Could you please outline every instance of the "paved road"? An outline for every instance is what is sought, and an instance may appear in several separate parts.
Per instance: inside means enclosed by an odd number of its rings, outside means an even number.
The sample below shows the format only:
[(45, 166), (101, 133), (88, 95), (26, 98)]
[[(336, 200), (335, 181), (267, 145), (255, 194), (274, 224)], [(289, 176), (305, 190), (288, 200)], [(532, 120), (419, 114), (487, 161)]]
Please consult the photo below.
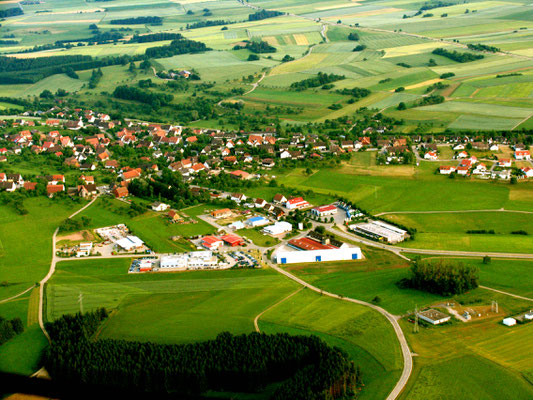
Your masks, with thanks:
[[(44, 326), (43, 314), (44, 306), (44, 288), (46, 283), (52, 276), (55, 271), (56, 263), (62, 259), (56, 256), (56, 239), (59, 228), (56, 228), (52, 238), (52, 259), (49, 272), (40, 282), (39, 305), (39, 313), (38, 318), (40, 327), (44, 334), (50, 343), (50, 337)], [(68, 218), (72, 218), (92, 205), (97, 199), (99, 196), (98, 194), (96, 197), (83, 207), (78, 210), (69, 216)]]
[(391, 392), (387, 397), (387, 400), (394, 400), (399, 396), (407, 383), (412, 371), (413, 363), (412, 355), (403, 332), (397, 321), (396, 317), (384, 309), (376, 305), (359, 300), (341, 296), (322, 290), (295, 276), (274, 264), (269, 263), (270, 267), (301, 285), (321, 294), (337, 299), (350, 302), (372, 308), (387, 318), (392, 325), (401, 347), (404, 364), (403, 370), (400, 378)]

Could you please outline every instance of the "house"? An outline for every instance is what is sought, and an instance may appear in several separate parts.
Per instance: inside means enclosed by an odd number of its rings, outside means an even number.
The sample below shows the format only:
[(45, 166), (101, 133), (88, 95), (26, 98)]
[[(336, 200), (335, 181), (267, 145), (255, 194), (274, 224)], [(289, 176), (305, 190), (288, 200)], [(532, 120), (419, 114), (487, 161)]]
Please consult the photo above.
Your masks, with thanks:
[(424, 155), (424, 159), (429, 160), (433, 160), (433, 161), (437, 160), (437, 153), (433, 152), (434, 151), (429, 151)]
[(284, 195), (280, 194), (276, 194), (273, 199), (273, 202), (276, 203), (280, 204), (285, 203), (287, 202), (287, 198)]
[(98, 194), (98, 192), (95, 184), (86, 184), (82, 185), (78, 185), (77, 188), (78, 195), (83, 198), (86, 198), (94, 196)]
[(454, 172), (455, 172), (456, 168), (452, 166), (441, 166), (439, 169), (440, 174), (450, 175), (451, 174)]
[(129, 194), (127, 187), (118, 187), (113, 190), (113, 194), (115, 197), (116, 198), (123, 198), (128, 196)]
[(464, 166), (462, 165), (457, 167), (456, 171), (458, 175), (464, 175), (464, 176), (468, 175), (470, 168), (469, 166)]
[(214, 210), (215, 211), (211, 212), (211, 216), (215, 219), (218, 219), (230, 217), (232, 215), (232, 211), (228, 208), (224, 208), (226, 209)]
[(168, 204), (162, 203), (157, 201), (157, 202), (152, 203), (151, 207), (153, 211), (157, 211), (160, 212), (165, 211), (170, 207)]
[(498, 162), (498, 166), (503, 167), (511, 167), (512, 165), (512, 160), (510, 159), (499, 159)]
[(275, 166), (275, 163), (273, 159), (271, 158), (267, 158), (262, 160), (262, 166), (266, 168), (271, 168)]
[(291, 210), (293, 209), (297, 209), (304, 208), (309, 206), (309, 203), (306, 201), (301, 197), (295, 197), (297, 198), (292, 198), (286, 201), (285, 205), (287, 209)]
[(490, 145), (489, 150), (492, 151), (498, 151), (499, 149), (499, 145), (494, 143)]
[(8, 182), (12, 182), (19, 188), (23, 186), (24, 182), (24, 180), (20, 174), (7, 174), (6, 177), (7, 177), (6, 181)]
[(168, 214), (169, 219), (173, 222), (177, 222), (182, 220), (182, 217), (174, 210), (170, 210)]
[(216, 250), (220, 247), (223, 246), (224, 242), (219, 238), (214, 236), (206, 236), (202, 238), (201, 245), (202, 246), (209, 250)]
[(466, 158), (468, 157), (468, 153), (465, 151), (461, 151), (461, 152), (457, 154), (456, 158), (460, 159), (462, 158)]
[(242, 180), (247, 180), (251, 178), (251, 174), (248, 173), (248, 172), (240, 170), (238, 170), (230, 172), (231, 175), (236, 178)]
[(17, 188), (17, 187), (14, 182), (12, 182), (0, 181), (0, 190), (4, 190), (8, 192), (14, 192)]
[(265, 199), (257, 198), (254, 203), (255, 207), (258, 208), (262, 208), (268, 203), (264, 200)]
[(104, 167), (107, 169), (115, 169), (119, 167), (118, 161), (116, 160), (107, 160)]
[(313, 214), (319, 217), (325, 217), (323, 216), (333, 215), (337, 213), (337, 208), (335, 205), (329, 204), (331, 205), (326, 205), (313, 208), (311, 211)]
[(516, 150), (514, 154), (515, 159), (518, 160), (529, 160), (531, 159), (530, 152), (529, 150)]
[(234, 201), (238, 203), (239, 203), (246, 200), (247, 197), (243, 194), (239, 193), (235, 193), (231, 194), (230, 200)]
[[(86, 184), (94, 184), (95, 182), (94, 178), (93, 176), (81, 175), (80, 178), (80, 180), (84, 182)], [(64, 180), (63, 181), (64, 183)]]
[(453, 148), (453, 150), (457, 151), (460, 150), (464, 150), (465, 148), (465, 146), (464, 145), (460, 143), (460, 144), (455, 145)]
[(52, 198), (54, 194), (61, 192), (63, 192), (65, 189), (64, 185), (60, 184), (48, 184), (46, 188), (48, 196)]
[(126, 171), (122, 173), (122, 177), (124, 181), (128, 182), (135, 179), (139, 178), (141, 175), (141, 169), (139, 168), (135, 169), (132, 169), (128, 171)]
[(37, 183), (38, 182), (25, 182), (23, 186), (24, 189), (28, 191), (32, 191), (36, 189)]
[(45, 177), (48, 183), (49, 184), (53, 185), (57, 185), (59, 183), (65, 183), (65, 179), (64, 175), (48, 175)]
[(521, 170), (527, 178), (533, 178), (533, 168), (529, 167), (522, 167)]

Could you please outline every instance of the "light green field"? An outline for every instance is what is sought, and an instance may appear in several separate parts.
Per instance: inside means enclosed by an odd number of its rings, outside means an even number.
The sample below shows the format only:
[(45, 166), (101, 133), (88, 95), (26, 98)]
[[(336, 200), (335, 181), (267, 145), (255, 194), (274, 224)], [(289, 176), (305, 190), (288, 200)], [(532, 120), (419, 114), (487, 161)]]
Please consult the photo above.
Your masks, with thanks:
[(265, 247), (270, 247), (278, 243), (279, 243), (279, 239), (266, 235), (264, 235), (260, 232), (254, 229), (242, 229), (236, 232), (239, 234), (249, 239), (258, 246)]

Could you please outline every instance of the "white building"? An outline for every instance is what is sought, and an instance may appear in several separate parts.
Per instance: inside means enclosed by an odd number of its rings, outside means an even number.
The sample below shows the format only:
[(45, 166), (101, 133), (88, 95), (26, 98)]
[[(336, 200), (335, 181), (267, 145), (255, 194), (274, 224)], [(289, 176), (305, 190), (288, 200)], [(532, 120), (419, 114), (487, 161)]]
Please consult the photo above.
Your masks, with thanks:
[(264, 228), (264, 232), (267, 234), (275, 236), (278, 235), (288, 232), (292, 232), (292, 224), (289, 223), (285, 221), (274, 222), (276, 224), (268, 226)]
[(166, 211), (170, 206), (167, 204), (159, 202), (154, 202), (151, 207), (153, 211)]
[(430, 151), (424, 155), (424, 159), (429, 160), (437, 160), (438, 157), (436, 152)]
[(350, 226), (350, 229), (363, 235), (375, 239), (385, 241), (389, 243), (393, 244), (401, 242), (406, 239), (408, 235), (407, 231), (401, 229), (395, 226), (385, 223), (381, 221), (372, 221), (372, 222), (361, 224), (355, 224)]
[(417, 314), (419, 318), (434, 325), (437, 325), (448, 321), (452, 318), (450, 316), (444, 313), (437, 310), (432, 309), (420, 312)]
[(212, 269), (218, 267), (218, 258), (210, 251), (196, 251), (191, 253), (162, 256), (160, 260), (160, 269), (165, 270), (207, 269)]
[(81, 243), (80, 242), (78, 251), (76, 253), (76, 257), (89, 256), (90, 256), (92, 250), (93, 244), (92, 242), (88, 242), (86, 243)]
[(123, 249), (127, 251), (130, 251), (141, 248), (144, 244), (144, 242), (136, 236), (128, 235), (127, 237), (116, 241), (116, 244)]
[(313, 214), (320, 217), (337, 214), (337, 207), (334, 205), (326, 205), (322, 206), (316, 207), (311, 210)]
[(250, 219), (246, 220), (245, 224), (251, 227), (258, 227), (266, 225), (270, 222), (269, 221), (267, 218), (260, 216), (255, 216), (257, 217), (248, 218)]
[(502, 320), (503, 324), (510, 327), (516, 325), (516, 323), (517, 323), (515, 319), (511, 317), (509, 317)]
[(304, 208), (309, 206), (309, 203), (306, 201), (301, 197), (296, 197), (298, 198), (293, 198), (288, 200), (285, 204), (286, 208), (290, 210)]
[(275, 257), (278, 264), (307, 263), (330, 261), (355, 260), (362, 259), (362, 253), (360, 247), (344, 247), (342, 248), (326, 249), (303, 251), (297, 251), (281, 250), (276, 253)]

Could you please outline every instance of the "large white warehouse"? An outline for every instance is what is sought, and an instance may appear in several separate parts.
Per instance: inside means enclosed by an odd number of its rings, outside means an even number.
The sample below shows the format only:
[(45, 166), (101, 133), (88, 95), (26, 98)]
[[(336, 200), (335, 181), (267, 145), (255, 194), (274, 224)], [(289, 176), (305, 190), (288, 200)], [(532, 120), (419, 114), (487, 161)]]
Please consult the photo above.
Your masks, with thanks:
[(277, 264), (286, 264), (297, 263), (333, 261), (354, 260), (362, 259), (362, 253), (360, 247), (344, 247), (340, 248), (325, 249), (302, 251), (278, 251), (275, 256)]

